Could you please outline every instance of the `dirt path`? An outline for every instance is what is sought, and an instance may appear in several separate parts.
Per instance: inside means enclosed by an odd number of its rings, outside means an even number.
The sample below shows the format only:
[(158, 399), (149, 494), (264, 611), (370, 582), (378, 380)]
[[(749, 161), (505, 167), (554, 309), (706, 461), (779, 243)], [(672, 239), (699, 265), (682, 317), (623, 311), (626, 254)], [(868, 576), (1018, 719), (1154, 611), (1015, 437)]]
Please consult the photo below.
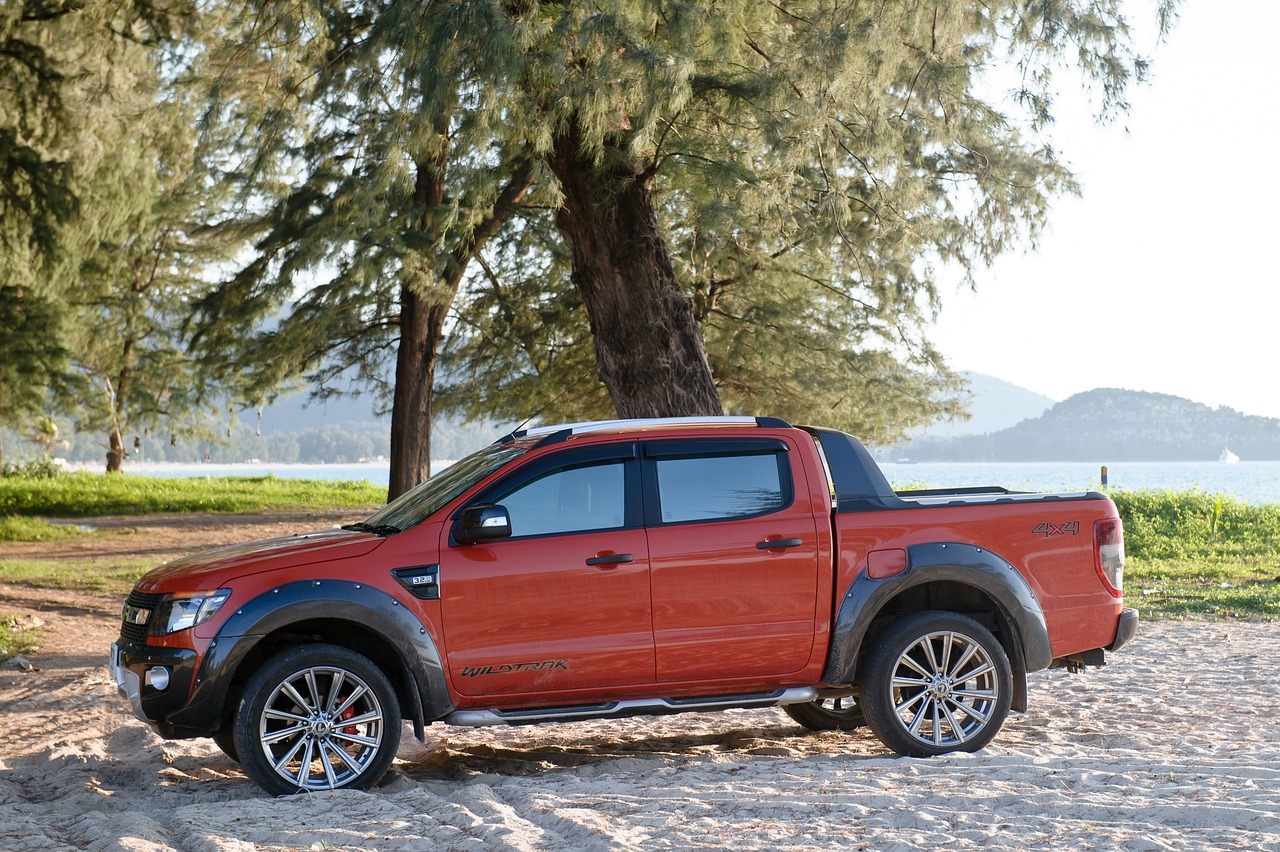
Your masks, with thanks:
[[(876, 849), (1080, 848), (1280, 850), (1280, 624), (1145, 623), (1136, 642), (1104, 669), (1073, 677), (1059, 670), (1032, 675), (1030, 713), (1012, 717), (993, 745), (977, 754), (917, 761), (894, 758), (867, 733), (808, 735), (778, 711), (749, 711), (550, 726), (474, 730), (432, 726), (425, 746), (406, 735), (397, 765), (376, 790), (267, 799), (210, 741), (164, 742), (131, 717), (104, 670), (107, 646), (116, 633), (120, 601), (111, 597), (0, 586), (0, 610), (40, 618), (44, 647), (30, 658), (40, 671), (0, 670), (0, 850), (37, 850), (342, 850), (823, 849), (837, 846)], [(176, 524), (186, 536), (158, 542), (151, 533), (131, 533), (139, 544), (179, 552), (210, 543), (195, 525)], [(208, 533), (217, 544), (280, 531), (267, 524), (228, 524)], [(112, 553), (121, 542), (104, 536)]]

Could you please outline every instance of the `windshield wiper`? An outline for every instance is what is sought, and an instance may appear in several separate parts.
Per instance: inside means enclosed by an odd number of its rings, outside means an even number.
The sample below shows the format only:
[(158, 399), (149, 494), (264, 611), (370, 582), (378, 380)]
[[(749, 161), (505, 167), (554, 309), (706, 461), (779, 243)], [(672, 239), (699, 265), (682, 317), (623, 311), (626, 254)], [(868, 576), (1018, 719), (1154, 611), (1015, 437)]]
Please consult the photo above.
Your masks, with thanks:
[(403, 531), (399, 527), (389, 524), (370, 524), (364, 521), (355, 523), (343, 525), (342, 529), (360, 532), (366, 532), (381, 536), (389, 536), (397, 534)]

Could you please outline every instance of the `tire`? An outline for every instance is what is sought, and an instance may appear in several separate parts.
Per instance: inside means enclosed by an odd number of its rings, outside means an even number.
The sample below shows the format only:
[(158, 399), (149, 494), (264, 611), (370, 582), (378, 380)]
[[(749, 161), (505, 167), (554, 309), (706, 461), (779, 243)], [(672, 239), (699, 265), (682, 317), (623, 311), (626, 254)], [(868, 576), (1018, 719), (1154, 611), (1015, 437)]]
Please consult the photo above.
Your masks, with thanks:
[(314, 644), (288, 650), (267, 661), (249, 680), (237, 709), (234, 727), (235, 744), (245, 774), (272, 796), (298, 792), (336, 789), (368, 789), (382, 778), (397, 753), (402, 720), (396, 695), (385, 674), (364, 656), (338, 645)]
[(926, 757), (960, 751), (971, 752), (983, 748), (996, 736), (1009, 712), (1012, 692), (1011, 668), (1005, 650), (988, 630), (971, 618), (951, 612), (926, 611), (901, 619), (886, 629), (872, 645), (865, 664), (859, 700), (869, 726), (885, 746), (904, 756)]
[(212, 739), (222, 752), (234, 762), (239, 763), (239, 758), (234, 736), (234, 726), (229, 726), (211, 735)]
[(807, 729), (814, 731), (847, 731), (856, 729), (865, 725), (865, 717), (861, 707), (854, 697), (820, 699), (804, 703), (784, 705), (783, 710), (795, 721)]

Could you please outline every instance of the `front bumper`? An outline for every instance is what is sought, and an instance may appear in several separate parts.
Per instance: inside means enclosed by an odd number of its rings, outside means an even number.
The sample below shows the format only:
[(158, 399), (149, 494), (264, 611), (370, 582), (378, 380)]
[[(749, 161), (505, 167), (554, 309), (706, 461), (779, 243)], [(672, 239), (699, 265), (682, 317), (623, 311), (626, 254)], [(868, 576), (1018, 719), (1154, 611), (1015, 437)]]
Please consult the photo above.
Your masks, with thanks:
[(185, 706), (189, 698), (197, 663), (197, 653), (192, 649), (165, 648), (127, 643), (112, 642), (108, 667), (120, 693), (128, 702), (135, 718), (157, 728), (164, 737), (200, 734), (178, 734), (167, 721), (170, 715)]
[(1114, 652), (1119, 650), (1130, 642), (1136, 635), (1139, 622), (1139, 614), (1136, 609), (1126, 607), (1122, 612), (1118, 621), (1116, 634), (1112, 643), (1105, 647), (1107, 651)]

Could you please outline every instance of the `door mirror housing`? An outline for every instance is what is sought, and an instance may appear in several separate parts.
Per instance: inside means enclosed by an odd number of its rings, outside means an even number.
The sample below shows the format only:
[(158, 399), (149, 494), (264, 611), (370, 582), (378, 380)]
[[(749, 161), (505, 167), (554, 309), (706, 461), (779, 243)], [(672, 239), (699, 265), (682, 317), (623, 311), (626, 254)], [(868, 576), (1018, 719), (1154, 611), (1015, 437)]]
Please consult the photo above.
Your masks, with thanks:
[(510, 537), (512, 533), (511, 520), (507, 509), (501, 505), (485, 503), (469, 506), (460, 513), (454, 526), (453, 533), (453, 540), (460, 545), (468, 545)]

